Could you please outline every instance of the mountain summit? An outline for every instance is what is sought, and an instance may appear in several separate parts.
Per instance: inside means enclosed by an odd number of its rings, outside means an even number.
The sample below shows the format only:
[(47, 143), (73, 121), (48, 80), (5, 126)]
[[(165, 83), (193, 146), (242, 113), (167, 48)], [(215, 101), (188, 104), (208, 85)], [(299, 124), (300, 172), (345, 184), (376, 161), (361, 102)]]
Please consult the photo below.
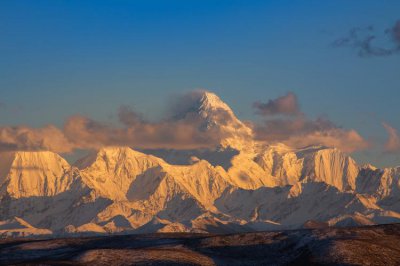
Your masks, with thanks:
[(252, 139), (253, 135), (251, 128), (238, 119), (230, 107), (215, 94), (208, 91), (196, 91), (190, 95), (189, 103), (186, 107), (181, 115), (185, 117), (195, 117), (201, 120), (203, 130), (214, 130), (220, 134), (222, 139), (221, 144), (224, 148), (229, 146), (233, 148), (241, 149), (245, 148)]
[[(400, 222), (400, 168), (379, 169), (371, 166), (361, 167), (349, 156), (337, 149), (320, 146), (307, 147), (299, 149), (280, 144), (269, 145), (254, 141), (251, 128), (237, 118), (231, 108), (212, 92), (200, 91), (188, 96), (179, 107), (171, 119), (193, 121), (204, 131), (211, 131), (222, 136), (220, 146), (215, 150), (187, 150), (182, 156), (174, 150), (163, 150), (158, 153), (146, 151), (136, 151), (128, 147), (105, 147), (88, 155), (72, 167), (60, 155), (46, 151), (25, 151), (0, 153), (0, 223), (5, 229), (0, 230), (0, 234), (11, 235), (44, 234), (98, 234), (124, 232), (141, 233), (164, 232), (199, 232), (222, 233), (263, 230), (300, 228), (314, 226), (341, 226)], [(179, 155), (191, 161), (167, 159)]]
[(3, 192), (14, 198), (28, 197), (33, 196), (53, 196), (68, 190), (74, 179), (71, 166), (60, 155), (47, 151), (38, 151), (34, 152), (23, 151), (19, 152), (10, 152), (0, 153), (0, 172), (2, 176), (0, 178)]
[(233, 112), (231, 108), (224, 102), (214, 93), (208, 91), (204, 91), (199, 94), (200, 99), (199, 100), (200, 105), (199, 110), (201, 111), (208, 112), (212, 112), (218, 110), (222, 110), (233, 115)]

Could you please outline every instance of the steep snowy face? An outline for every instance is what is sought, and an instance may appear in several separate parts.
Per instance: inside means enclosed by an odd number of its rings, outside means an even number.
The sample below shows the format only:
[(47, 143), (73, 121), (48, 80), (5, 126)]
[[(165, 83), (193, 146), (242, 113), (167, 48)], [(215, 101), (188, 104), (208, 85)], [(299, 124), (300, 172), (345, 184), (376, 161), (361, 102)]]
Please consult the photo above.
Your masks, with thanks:
[(230, 146), (231, 148), (242, 149), (248, 147), (248, 143), (251, 142), (253, 134), (251, 128), (246, 125), (238, 119), (230, 107), (219, 98), (216, 94), (206, 91), (199, 91), (192, 95), (191, 99), (188, 101), (190, 105), (179, 111), (181, 111), (176, 118), (189, 117), (195, 117), (203, 121), (200, 126), (202, 130), (215, 130), (221, 137), (221, 144), (224, 148)]
[(251, 128), (237, 118), (229, 106), (213, 93), (202, 91), (190, 96), (170, 119), (198, 126), (208, 142), (210, 136), (222, 136), (212, 143), (217, 148), (176, 151), (160, 150), (149, 152), (155, 156), (136, 151), (128, 147), (105, 147), (82, 159), (73, 168), (58, 155), (50, 152), (18, 152), (0, 153), (0, 225), (24, 232), (36, 232), (40, 228), (74, 233), (91, 232), (101, 233), (131, 230), (140, 233), (172, 231), (227, 232), (297, 228), (305, 226), (387, 223), (400, 221), (400, 168), (378, 169), (368, 165), (360, 168), (352, 158), (336, 149), (319, 146), (315, 146), (299, 149), (280, 144), (271, 145), (253, 140)]
[(400, 168), (398, 167), (396, 168), (386, 168), (381, 171), (380, 185), (377, 192), (382, 197), (391, 197), (389, 196), (400, 198)]
[(377, 169), (372, 167), (359, 168), (351, 158), (335, 149), (320, 147), (310, 147), (296, 150), (283, 145), (262, 146), (257, 155), (242, 152), (233, 158), (232, 165), (227, 171), (220, 166), (214, 166), (205, 160), (196, 160), (190, 165), (171, 165), (161, 159), (138, 152), (126, 147), (113, 147), (105, 148), (81, 160), (78, 164), (81, 170), (74, 168), (70, 179), (69, 165), (57, 155), (45, 152), (33, 153), (2, 153), (0, 168), (2, 174), (2, 190), (12, 196), (1, 199), (0, 216), (7, 225), (12, 223), (14, 217), (19, 217), (34, 227), (59, 231), (80, 233), (89, 231), (99, 233), (132, 230), (136, 232), (175, 231), (199, 230), (203, 232), (225, 232), (297, 228), (315, 223), (335, 226), (349, 223), (364, 224), (395, 222), (400, 221), (400, 168)]
[(302, 179), (305, 181), (324, 182), (337, 188), (341, 191), (355, 190), (356, 186), (356, 179), (359, 172), (359, 168), (355, 161), (350, 157), (337, 149), (326, 148), (310, 149), (306, 149), (297, 153), (298, 155), (303, 157), (304, 159), (302, 174)]
[(204, 115), (210, 115), (217, 111), (224, 111), (228, 113), (232, 116), (234, 117), (234, 115), (232, 109), (215, 94), (210, 92), (204, 91), (201, 95), (200, 93), (201, 98), (199, 100), (199, 111), (204, 113)]
[[(234, 217), (248, 221), (266, 223), (267, 229), (273, 229), (267, 224), (272, 222), (285, 228), (297, 228), (301, 227), (309, 220), (315, 220), (325, 222), (336, 217), (357, 214), (357, 212), (371, 214), (375, 211), (379, 214), (379, 207), (362, 197), (350, 192), (340, 192), (334, 187), (321, 182), (312, 182), (308, 183), (298, 183), (292, 186), (269, 188), (264, 187), (256, 190), (251, 190), (235, 189), (225, 194), (216, 201), (216, 206), (222, 211), (229, 214)], [(369, 218), (374, 218), (372, 214)]]
[(275, 145), (267, 146), (255, 157), (254, 161), (268, 174), (275, 177), (278, 182), (278, 184), (282, 186), (287, 185), (292, 185), (299, 181), (301, 177), (303, 166), (303, 158), (297, 155), (295, 150), (283, 144), (277, 144)]
[(140, 175), (150, 168), (156, 167), (163, 163), (163, 161), (155, 157), (138, 152), (126, 147), (108, 147), (102, 149), (97, 152), (92, 154), (81, 160), (77, 164), (81, 171), (82, 180), (100, 196), (103, 196), (112, 199), (117, 199), (121, 200), (126, 199), (126, 194), (132, 182)]
[(133, 179), (126, 194), (126, 199), (116, 199), (112, 205), (98, 215), (98, 220), (102, 223), (108, 223), (116, 217), (121, 216), (126, 218), (132, 228), (137, 228), (144, 225), (156, 216), (171, 221), (189, 221), (200, 215), (206, 210), (217, 211), (214, 206), (214, 200), (220, 197), (224, 190), (231, 185), (227, 180), (225, 170), (221, 167), (214, 167), (206, 161), (201, 161), (189, 166), (169, 165), (165, 163), (148, 169), (144, 171)]
[[(136, 211), (149, 216), (155, 216), (172, 221), (185, 221), (193, 219), (202, 213), (203, 207), (199, 201), (195, 199), (191, 193), (173, 176), (163, 171), (150, 173), (147, 172), (143, 178), (137, 179), (132, 185), (129, 195), (129, 200), (133, 202), (132, 206)], [(139, 192), (140, 189), (145, 190), (144, 194)], [(145, 184), (145, 187), (141, 187), (140, 184)]]
[(394, 168), (377, 169), (373, 167), (367, 166), (362, 168), (359, 175), (357, 179), (357, 192), (359, 193), (371, 195), (382, 205), (386, 207), (385, 208), (393, 210), (400, 211), (400, 167)]
[(356, 181), (359, 171), (359, 167), (353, 159), (344, 153), (334, 148), (328, 148), (321, 146), (314, 146), (301, 149), (292, 149), (284, 145), (269, 146), (256, 156), (255, 162), (262, 167), (265, 171), (279, 180), (279, 185), (292, 185), (299, 181), (306, 182), (322, 182), (335, 187), (341, 191), (355, 190), (356, 186)]
[(256, 189), (262, 187), (274, 187), (280, 184), (280, 180), (271, 175), (268, 171), (266, 171), (258, 164), (254, 160), (254, 155), (251, 153), (243, 152), (233, 158), (231, 162), (233, 166), (228, 169), (228, 176), (233, 184), (238, 187), (245, 189)]
[(200, 214), (200, 209), (204, 207), (208, 210), (215, 211), (214, 201), (221, 196), (225, 189), (231, 185), (226, 179), (226, 172), (220, 167), (214, 167), (205, 161), (200, 161), (192, 166), (178, 166), (164, 165), (160, 167), (149, 169), (137, 178), (131, 185), (127, 194), (127, 198), (138, 211), (152, 215), (167, 215), (172, 216), (178, 219), (177, 213), (182, 213), (182, 211), (187, 210), (185, 216), (189, 215), (193, 217)]
[(2, 193), (8, 193), (8, 195), (14, 198), (18, 198), (36, 196), (53, 196), (68, 190), (75, 178), (71, 166), (62, 158), (57, 154), (47, 151), (28, 151), (24, 152), (0, 153), (0, 173), (1, 189)]
[(233, 185), (229, 182), (229, 178), (225, 170), (221, 167), (215, 167), (206, 161), (202, 160), (190, 166), (174, 166), (166, 168), (166, 169), (170, 176), (173, 176), (176, 182), (198, 201), (204, 206), (211, 210), (214, 210), (213, 206), (214, 200), (221, 196), (226, 188)]

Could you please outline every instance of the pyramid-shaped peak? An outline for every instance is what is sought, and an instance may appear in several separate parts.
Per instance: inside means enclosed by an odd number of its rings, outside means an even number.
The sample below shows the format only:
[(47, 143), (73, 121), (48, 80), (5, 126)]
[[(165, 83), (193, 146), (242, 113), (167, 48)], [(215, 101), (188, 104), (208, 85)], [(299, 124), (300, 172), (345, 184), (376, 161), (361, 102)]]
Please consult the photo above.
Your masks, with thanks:
[(230, 112), (232, 112), (231, 108), (216, 95), (215, 93), (207, 91), (199, 91), (199, 96), (200, 106), (199, 108), (204, 110), (205, 109), (209, 109), (214, 110), (221, 109)]
[(52, 167), (56, 167), (69, 168), (70, 166), (66, 160), (56, 153), (49, 151), (16, 151), (14, 152), (6, 152), (0, 153), (0, 160), (5, 161), (12, 162), (12, 167), (16, 168), (37, 167), (51, 169)]
[[(71, 167), (67, 161), (59, 155), (53, 152), (49, 151), (16, 151), (12, 152), (0, 152), (0, 183), (2, 183), (11, 172), (15, 172), (22, 173), (29, 173), (35, 172), (35, 174), (45, 171), (50, 171), (54, 173), (61, 173), (71, 168)], [(22, 180), (20, 175), (18, 178)]]
[(210, 118), (210, 116), (215, 117), (219, 117), (225, 115), (236, 118), (231, 108), (224, 102), (214, 93), (209, 91), (203, 90), (196, 90), (185, 94), (181, 96), (177, 102), (176, 106), (173, 106), (172, 109), (171, 118), (174, 120), (178, 120), (186, 118), (197, 114), (204, 118), (206, 117)]
[(13, 198), (19, 198), (35, 196), (53, 196), (68, 190), (75, 179), (71, 167), (67, 161), (57, 154), (49, 151), (17, 151), (19, 152), (0, 153), (0, 185), (3, 185), (2, 190), (7, 192)]
[(183, 119), (188, 119), (200, 121), (200, 126), (198, 127), (202, 130), (214, 130), (219, 131), (220, 135), (225, 137), (219, 142), (222, 147), (229, 147), (240, 149), (249, 144), (248, 142), (252, 137), (252, 129), (239, 120), (234, 113), (231, 108), (214, 93), (206, 90), (195, 90), (183, 96), (180, 101), (174, 113), (173, 118), (178, 120)]

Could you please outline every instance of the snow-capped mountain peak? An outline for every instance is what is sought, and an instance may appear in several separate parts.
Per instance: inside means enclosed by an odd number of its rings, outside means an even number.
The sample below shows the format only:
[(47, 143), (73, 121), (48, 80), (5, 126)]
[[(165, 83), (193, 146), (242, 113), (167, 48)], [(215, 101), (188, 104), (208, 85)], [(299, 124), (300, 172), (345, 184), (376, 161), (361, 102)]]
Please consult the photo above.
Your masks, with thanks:
[(231, 108), (224, 102), (214, 93), (206, 91), (204, 91), (200, 94), (199, 105), (199, 111), (208, 112), (212, 112), (217, 110), (221, 111), (225, 111), (228, 113), (233, 115), (233, 112)]
[(204, 121), (202, 126), (204, 130), (216, 130), (222, 138), (221, 142), (221, 146), (225, 147), (229, 146), (240, 150), (253, 145), (248, 143), (251, 142), (253, 136), (252, 129), (239, 120), (234, 113), (231, 108), (214, 93), (207, 91), (200, 91), (194, 96), (197, 99), (193, 102), (194, 106), (188, 110), (194, 111), (197, 116)]
[(49, 151), (21, 151), (19, 152), (5, 152), (0, 154), (0, 162), (1, 183), (5, 186), (4, 189), (12, 197), (17, 198), (35, 196), (53, 196), (67, 190), (73, 181), (72, 169), (66, 160), (57, 154)]
[(254, 141), (251, 128), (239, 120), (229, 106), (213, 93), (202, 91), (191, 95), (173, 119), (184, 120), (189, 123), (195, 121), (201, 130), (208, 130), (222, 137), (220, 147), (214, 150), (185, 151), (184, 158), (190, 159), (189, 165), (172, 160), (161, 159), (163, 152), (173, 154), (171, 150), (156, 153), (135, 151), (129, 147), (104, 147), (80, 160), (72, 167), (60, 155), (45, 151), (28, 151), (0, 153), (0, 226), (11, 228), (13, 233), (47, 233), (51, 232), (80, 233), (132, 232), (141, 233), (160, 231), (175, 231), (228, 232), (258, 230), (300, 228), (310, 220), (331, 226), (341, 225), (343, 220), (356, 224), (366, 224), (400, 222), (400, 168), (377, 169), (371, 166), (361, 167), (348, 155), (336, 149), (316, 145), (299, 149), (280, 144), (271, 144)]

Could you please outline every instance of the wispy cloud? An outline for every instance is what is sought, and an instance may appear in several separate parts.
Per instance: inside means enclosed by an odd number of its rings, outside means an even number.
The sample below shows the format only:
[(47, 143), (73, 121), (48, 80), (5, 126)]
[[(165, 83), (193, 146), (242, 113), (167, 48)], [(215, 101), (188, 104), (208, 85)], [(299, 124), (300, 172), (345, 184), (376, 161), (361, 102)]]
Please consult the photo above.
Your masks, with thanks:
[[(179, 96), (176, 102), (170, 106), (165, 118), (158, 121), (147, 121), (141, 114), (126, 106), (122, 106), (119, 110), (118, 114), (118, 118), (121, 125), (117, 126), (108, 125), (82, 116), (76, 116), (69, 118), (65, 125), (64, 130), (65, 135), (81, 148), (97, 148), (106, 145), (128, 146), (147, 149), (161, 148), (174, 149), (182, 149), (211, 148), (217, 146), (224, 138), (228, 137), (227, 132), (222, 131), (220, 127), (209, 127), (206, 120), (198, 111), (198, 102), (203, 92), (199, 91), (195, 91)], [(218, 114), (216, 118), (220, 124), (226, 123), (226, 110), (213, 110)]]
[[(62, 130), (52, 125), (41, 128), (22, 126), (13, 127), (7, 126), (0, 127), (0, 151), (31, 150), (50, 150), (61, 153), (67, 153), (77, 149), (96, 149), (106, 146), (128, 146), (149, 149), (157, 148), (178, 149), (210, 148), (218, 145), (228, 135), (218, 127), (209, 127), (206, 120), (198, 111), (198, 103), (203, 91), (196, 91), (178, 96), (175, 104), (171, 105), (164, 118), (158, 121), (148, 121), (139, 113), (127, 106), (121, 106), (118, 111), (118, 122), (113, 124), (106, 124), (78, 114), (67, 119)], [(226, 110), (214, 110), (218, 124), (226, 123)]]
[(397, 130), (386, 122), (383, 122), (382, 124), (386, 131), (387, 131), (388, 137), (384, 147), (386, 152), (396, 152), (400, 151), (400, 137)]
[[(230, 137), (234, 134), (240, 134), (240, 130), (224, 130), (232, 117), (230, 108), (213, 108), (211, 120), (207, 115), (199, 111), (199, 98), (202, 94), (197, 91), (180, 96), (175, 104), (171, 105), (164, 118), (157, 121), (149, 121), (131, 107), (123, 106), (118, 110), (118, 120), (112, 124), (108, 124), (79, 115), (69, 117), (65, 123), (62, 130), (52, 125), (40, 128), (35, 128), (24, 126), (11, 127), (7, 126), (0, 127), (0, 150), (50, 150), (61, 153), (67, 153), (79, 149), (96, 149), (106, 146), (127, 146), (146, 149), (182, 149), (213, 148), (219, 145), (223, 139)], [(322, 145), (339, 148), (347, 152), (351, 152), (367, 148), (369, 143), (353, 129), (347, 130), (339, 127), (326, 118), (309, 119), (300, 109), (297, 97), (294, 93), (289, 93), (281, 97), (267, 101), (266, 103), (258, 102), (253, 105), (257, 113), (264, 118), (262, 123), (248, 123), (253, 129), (255, 138), (269, 143), (282, 142), (295, 147), (302, 147), (310, 145)], [(392, 141), (388, 146), (392, 147), (396, 141)]]
[(74, 141), (75, 145), (83, 149), (98, 148), (104, 146), (114, 145), (119, 146), (128, 146), (149, 149), (159, 148), (176, 149), (188, 149), (214, 147), (219, 143), (222, 137), (222, 133), (215, 129), (202, 130), (202, 121), (195, 119), (186, 119), (175, 121), (169, 121), (165, 120), (156, 122), (143, 121), (139, 121), (125, 125), (118, 127), (104, 124), (86, 117), (78, 116), (70, 117), (64, 127), (65, 136)]
[[(308, 118), (298, 107), (297, 97), (292, 93), (285, 96), (270, 100), (266, 104), (258, 103), (256, 107), (260, 105), (265, 106), (274, 106), (275, 112), (263, 112), (257, 111), (258, 114), (264, 117), (263, 123), (254, 125), (254, 129), (255, 137), (259, 140), (263, 140), (269, 142), (282, 142), (295, 147), (302, 147), (310, 145), (322, 145), (339, 148), (344, 151), (349, 152), (366, 149), (369, 144), (359, 133), (352, 129), (348, 130), (339, 127), (328, 119), (321, 117), (314, 119)], [(271, 117), (270, 114), (289, 114), (292, 116), (280, 117)], [(285, 106), (280, 112), (276, 106)], [(277, 103), (286, 102), (282, 105)], [(285, 107), (290, 106), (290, 108)]]
[(61, 130), (54, 126), (50, 125), (40, 128), (34, 128), (26, 126), (7, 127), (0, 127), (0, 151), (32, 150), (49, 150), (61, 153), (65, 153), (72, 152), (76, 147), (64, 134)]
[(350, 47), (355, 49), (360, 57), (383, 56), (389, 56), (400, 52), (400, 20), (398, 20), (389, 28), (379, 31), (375, 30), (374, 26), (361, 27), (357, 27), (350, 30), (347, 36), (341, 38), (334, 41), (333, 44), (336, 47)]

